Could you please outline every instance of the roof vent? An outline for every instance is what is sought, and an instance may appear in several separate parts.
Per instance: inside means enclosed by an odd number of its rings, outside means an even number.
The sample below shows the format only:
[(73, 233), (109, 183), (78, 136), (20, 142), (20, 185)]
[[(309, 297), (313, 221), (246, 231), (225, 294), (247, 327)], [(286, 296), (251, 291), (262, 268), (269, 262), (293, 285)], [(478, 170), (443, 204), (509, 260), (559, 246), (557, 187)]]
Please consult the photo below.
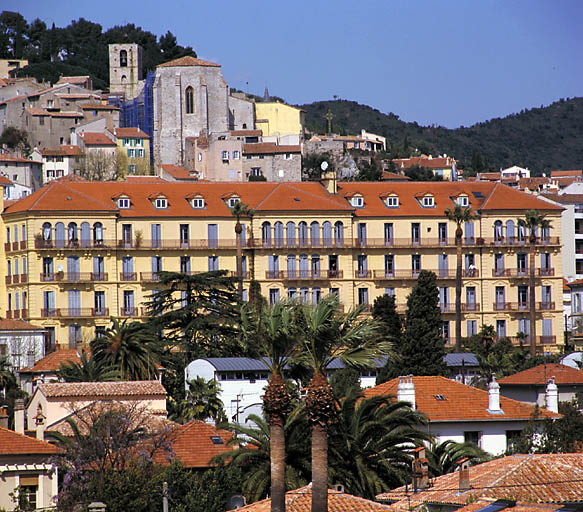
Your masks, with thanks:
[(443, 395), (439, 394), (435, 394), (437, 395), (434, 395), (434, 398), (438, 400), (445, 401), (446, 399)]

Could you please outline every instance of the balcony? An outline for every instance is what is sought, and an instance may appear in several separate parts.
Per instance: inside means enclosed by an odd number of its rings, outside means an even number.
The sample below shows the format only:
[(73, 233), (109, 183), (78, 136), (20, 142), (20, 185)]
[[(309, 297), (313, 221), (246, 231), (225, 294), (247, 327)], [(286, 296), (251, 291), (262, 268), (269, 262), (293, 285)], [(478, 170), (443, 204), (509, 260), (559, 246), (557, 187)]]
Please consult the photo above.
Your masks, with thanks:
[(132, 307), (122, 307), (121, 309), (120, 307), (120, 312), (119, 316), (122, 317), (138, 317), (145, 316), (145, 313), (144, 308)]
[[(490, 238), (478, 238), (475, 245), (512, 246), (523, 246), (528, 247), (530, 244), (528, 237), (494, 237)], [(537, 237), (536, 242), (536, 246), (559, 245), (561, 239), (557, 236), (550, 236), (546, 237)]]
[(27, 242), (26, 241), (23, 241), (19, 242), (7, 242), (4, 244), (5, 252), (8, 252), (22, 250), (26, 250), (27, 246)]
[(268, 249), (273, 248), (304, 249), (319, 248), (317, 249), (352, 248), (352, 241), (349, 239), (318, 239), (320, 240), (302, 239), (272, 238), (274, 239), (264, 239), (262, 240), (248, 239), (244, 245), (245, 248), (263, 248)]
[[(493, 306), (494, 311), (526, 312), (530, 311), (530, 306), (529, 302), (495, 302)], [(542, 302), (535, 302), (535, 311), (550, 310), (555, 310), (555, 302), (549, 301), (544, 301)]]
[(133, 272), (124, 272), (120, 273), (120, 281), (137, 281), (137, 273)]
[(455, 247), (455, 238), (408, 238), (370, 238), (355, 238), (352, 245), (356, 248), (396, 248), (431, 247)]
[(337, 270), (309, 270), (269, 271), (266, 272), (266, 279), (272, 280), (297, 281), (303, 280), (310, 281), (337, 279), (343, 279), (343, 271)]
[(37, 238), (35, 241), (35, 249), (40, 250), (68, 250), (91, 249), (103, 249), (114, 248), (116, 245), (115, 240), (47, 240)]
[(22, 309), (20, 310), (10, 310), (6, 312), (6, 318), (9, 319), (27, 319), (28, 317), (28, 310), (26, 309)]
[(84, 318), (107, 317), (109, 316), (109, 308), (55, 308), (53, 309), (41, 309), (41, 318)]
[(91, 272), (87, 273), (75, 272), (57, 272), (55, 273), (40, 273), (40, 282), (46, 282), (73, 283), (89, 283), (97, 281), (108, 281), (108, 273), (95, 273)]
[[(480, 312), (480, 305), (477, 303), (461, 303), (461, 312)], [(440, 309), (442, 313), (455, 313), (456, 309), (455, 302), (451, 303), (440, 303)]]
[(159, 282), (161, 277), (159, 272), (140, 272), (140, 280), (143, 282)]

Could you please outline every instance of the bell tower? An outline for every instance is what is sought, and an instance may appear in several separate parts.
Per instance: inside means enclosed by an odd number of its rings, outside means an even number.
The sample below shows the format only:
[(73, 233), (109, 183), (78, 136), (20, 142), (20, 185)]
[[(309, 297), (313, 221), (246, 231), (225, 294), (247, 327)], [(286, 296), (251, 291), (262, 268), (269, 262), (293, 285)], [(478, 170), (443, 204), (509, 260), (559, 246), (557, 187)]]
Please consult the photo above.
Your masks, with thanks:
[(110, 93), (123, 93), (126, 100), (132, 99), (138, 96), (140, 92), (142, 83), (142, 48), (136, 44), (109, 44), (109, 61)]

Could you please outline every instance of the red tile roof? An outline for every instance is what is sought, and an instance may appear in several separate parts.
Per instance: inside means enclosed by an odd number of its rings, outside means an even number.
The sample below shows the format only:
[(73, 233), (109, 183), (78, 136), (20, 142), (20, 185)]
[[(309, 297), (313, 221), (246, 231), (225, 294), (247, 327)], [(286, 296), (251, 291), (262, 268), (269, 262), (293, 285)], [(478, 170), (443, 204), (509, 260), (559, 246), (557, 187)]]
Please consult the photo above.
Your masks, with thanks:
[[(216, 428), (215, 426), (204, 422), (195, 420), (180, 426), (175, 430), (171, 437), (171, 445), (176, 457), (185, 467), (192, 468), (204, 468), (212, 466), (211, 461), (213, 457), (232, 450), (234, 447), (227, 444), (234, 434), (232, 432)], [(164, 457), (157, 457), (159, 463), (165, 464), (167, 462)], [(221, 440), (221, 444), (214, 443), (211, 437), (216, 437)]]
[[(390, 511), (394, 510), (392, 507), (379, 503), (345, 493), (329, 489), (328, 492), (328, 510), (331, 512), (373, 512)], [(312, 495), (311, 484), (286, 493), (286, 510), (289, 512), (311, 512)], [(237, 509), (242, 512), (269, 512), (271, 505), (271, 499), (265, 499)]]
[[(12, 181), (5, 176), (4, 175), (0, 175), (0, 185), (12, 185), (13, 183), (13, 181)], [(4, 203), (6, 206), (6, 201)]]
[(233, 130), (229, 133), (233, 136), (261, 136), (262, 134), (262, 130), (250, 130), (244, 129), (246, 130)]
[(556, 385), (579, 384), (583, 384), (583, 370), (579, 370), (571, 367), (556, 363), (550, 364), (543, 364), (517, 373), (504, 378), (499, 381), (499, 385), (545, 385), (550, 378), (554, 377)]
[[(509, 500), (508, 506), (500, 509), (501, 510), (506, 510), (509, 512), (553, 512), (557, 510), (557, 505), (553, 504), (527, 503), (523, 503), (519, 502), (515, 504), (514, 500)], [(482, 498), (470, 504), (456, 509), (456, 512), (476, 512), (494, 504), (497, 500), (493, 498)], [(497, 508), (500, 503), (497, 503), (496, 506)]]
[(409, 168), (415, 166), (419, 166), (434, 169), (451, 168), (455, 161), (453, 158), (449, 157), (441, 158), (443, 157), (431, 158), (423, 155), (419, 157), (415, 157), (399, 159), (394, 159), (393, 162), (400, 168)]
[(570, 176), (575, 177), (583, 177), (583, 170), (579, 169), (581, 170), (552, 170), (550, 173), (551, 178), (564, 177)]
[(56, 149), (45, 149), (41, 150), (42, 156), (79, 156), (83, 154), (79, 146), (75, 145), (64, 145), (59, 147)]
[(58, 448), (50, 443), (32, 438), (0, 426), (0, 457), (8, 455), (49, 455), (58, 453)]
[(181, 166), (169, 164), (159, 165), (162, 169), (173, 177), (178, 180), (196, 180), (197, 172), (194, 176), (190, 174), (190, 172)]
[(82, 84), (86, 83), (90, 80), (90, 76), (61, 76), (58, 81), (57, 84), (69, 83), (70, 84)]
[(31, 164), (42, 165), (38, 162), (28, 159), (4, 154), (0, 154), (0, 162), (4, 162), (27, 163)]
[[(500, 396), (500, 404), (503, 414), (490, 413), (488, 409), (489, 405), (489, 392), (457, 382), (441, 376), (414, 376), (415, 398), (417, 410), (425, 414), (431, 422), (501, 421), (530, 420), (534, 411), (534, 406), (512, 399)], [(397, 396), (397, 387), (400, 379), (396, 378), (364, 391), (366, 397), (385, 395)], [(559, 418), (561, 415), (542, 409), (539, 414), (541, 418)], [(437, 400), (434, 395), (442, 395), (446, 400)]]
[(106, 134), (97, 132), (84, 132), (81, 136), (82, 141), (86, 145), (97, 145), (116, 146), (116, 142), (109, 138)]
[(151, 381), (135, 381), (101, 382), (63, 383), (53, 383), (39, 384), (38, 388), (46, 397), (57, 398), (83, 397), (92, 398), (99, 397), (144, 396), (153, 396), (166, 397), (166, 391), (160, 382), (153, 380)]
[(159, 65), (156, 67), (177, 67), (192, 66), (215, 67), (220, 67), (219, 64), (209, 62), (201, 59), (195, 58), (191, 56), (185, 56)]
[(73, 111), (61, 111), (59, 112), (51, 112), (49, 113), (51, 117), (64, 117), (62, 118), (75, 117), (82, 118), (83, 114), (79, 112)]
[(267, 142), (262, 143), (251, 143), (243, 145), (243, 152), (245, 155), (252, 154), (272, 154), (295, 153), (301, 153), (301, 149), (300, 146), (292, 145), (278, 145), (275, 143)]
[(459, 472), (450, 473), (432, 480), (432, 487), (414, 494), (410, 487), (402, 487), (377, 496), (378, 500), (396, 502), (391, 505), (398, 510), (410, 510), (424, 503), (464, 505), (480, 498), (506, 499), (510, 496), (516, 501), (535, 503), (583, 502), (583, 454), (530, 454), (506, 456), (468, 468), (471, 489), (459, 492)]
[(32, 372), (36, 373), (51, 372), (56, 372), (59, 370), (62, 363), (72, 362), (79, 363), (80, 361), (80, 356), (76, 349), (60, 349), (62, 350), (57, 350), (47, 355), (35, 363), (35, 365), (30, 368), (25, 368), (19, 371), (22, 373), (27, 373)]
[(101, 103), (86, 103), (78, 105), (84, 110), (122, 110), (118, 107), (116, 107), (112, 105), (109, 105)]
[(140, 129), (136, 127), (126, 127), (124, 128), (119, 128), (115, 129), (115, 135), (120, 138), (140, 138), (145, 139), (149, 138), (149, 135)]
[(388, 171), (382, 171), (382, 173), (381, 180), (385, 181), (389, 181), (393, 180), (398, 181), (409, 181), (412, 179), (402, 174), (392, 172)]
[(10, 330), (19, 331), (43, 331), (44, 327), (32, 324), (28, 322), (22, 320), (14, 319), (0, 319), (0, 331), (12, 331)]

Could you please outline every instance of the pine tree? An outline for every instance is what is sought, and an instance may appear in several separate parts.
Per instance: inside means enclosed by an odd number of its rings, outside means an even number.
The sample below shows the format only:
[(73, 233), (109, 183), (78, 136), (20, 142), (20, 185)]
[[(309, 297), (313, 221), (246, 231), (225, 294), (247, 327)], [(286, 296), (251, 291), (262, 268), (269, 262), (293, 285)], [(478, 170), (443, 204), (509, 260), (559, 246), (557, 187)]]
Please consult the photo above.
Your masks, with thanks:
[(400, 357), (400, 375), (410, 374), (415, 375), (444, 375), (446, 368), (443, 358), (445, 354), (445, 343), (440, 331), (441, 321), (440, 309), (438, 304), (439, 294), (434, 273), (427, 271), (421, 271), (417, 282), (407, 300), (407, 310), (404, 335), (400, 344), (395, 347), (396, 351)]
[(376, 298), (372, 310), (372, 317), (379, 322), (383, 338), (391, 342), (393, 345), (395, 353), (395, 358), (387, 361), (386, 365), (381, 369), (377, 377), (376, 383), (377, 385), (401, 375), (400, 345), (402, 341), (402, 320), (396, 310), (396, 303), (395, 296), (383, 295)]

